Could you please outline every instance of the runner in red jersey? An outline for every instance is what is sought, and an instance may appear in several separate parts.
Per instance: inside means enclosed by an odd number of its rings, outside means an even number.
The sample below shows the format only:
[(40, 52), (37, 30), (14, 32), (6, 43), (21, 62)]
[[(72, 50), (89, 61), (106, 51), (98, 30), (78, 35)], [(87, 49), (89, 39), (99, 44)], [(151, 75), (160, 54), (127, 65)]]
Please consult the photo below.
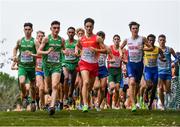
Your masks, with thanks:
[[(81, 73), (83, 81), (82, 94), (84, 106), (83, 107), (83, 112), (87, 112), (88, 110), (88, 91), (92, 89), (95, 79), (98, 75), (98, 54), (101, 53), (106, 52), (106, 49), (104, 44), (102, 38), (99, 37), (93, 34), (94, 22), (94, 20), (90, 18), (86, 18), (84, 22), (85, 32), (86, 30), (86, 35), (82, 37), (81, 38), (78, 42), (76, 48), (78, 48), (82, 49), (81, 58), (81, 59), (79, 62), (79, 66)], [(77, 52), (76, 52), (77, 54), (79, 53)], [(78, 51), (77, 49), (76, 51)]]
[[(120, 36), (116, 34), (116, 35), (113, 36), (113, 42), (114, 44), (110, 46), (110, 50), (112, 55), (113, 55), (114, 62), (108, 62), (108, 69), (109, 75), (108, 77), (109, 91), (111, 95), (113, 90), (114, 91), (113, 96), (114, 97), (113, 100), (114, 100), (112, 104), (112, 108), (114, 109), (119, 108), (118, 99), (119, 101), (119, 95), (118, 97), (119, 93), (120, 85), (119, 83), (121, 78), (121, 62), (122, 52), (120, 48)], [(108, 61), (110, 61), (112, 56), (108, 55)]]

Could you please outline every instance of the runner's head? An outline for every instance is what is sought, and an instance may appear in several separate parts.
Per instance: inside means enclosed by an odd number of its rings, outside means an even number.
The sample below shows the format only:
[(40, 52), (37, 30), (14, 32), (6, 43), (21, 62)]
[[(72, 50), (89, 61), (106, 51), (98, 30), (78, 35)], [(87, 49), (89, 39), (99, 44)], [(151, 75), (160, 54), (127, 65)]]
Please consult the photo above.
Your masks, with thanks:
[(83, 28), (79, 28), (77, 29), (76, 30), (76, 34), (79, 39), (81, 37), (84, 36), (85, 32)]
[(98, 37), (99, 35), (104, 41), (105, 37), (105, 33), (102, 31), (98, 31), (100, 32), (97, 32)]
[(67, 34), (70, 40), (73, 39), (74, 39), (75, 33), (75, 28), (73, 27), (69, 27), (67, 30)]
[(120, 42), (121, 40), (120, 41), (120, 36), (117, 34), (116, 33), (113, 37), (113, 41), (115, 46), (118, 47), (119, 47)]
[(158, 40), (160, 48), (161, 47), (165, 47), (166, 40), (166, 36), (164, 34), (160, 34), (162, 35), (159, 35)]
[(24, 32), (26, 37), (30, 37), (32, 33), (33, 29), (33, 24), (29, 22), (25, 23), (24, 24)]
[(155, 35), (151, 34), (150, 33), (147, 37), (148, 43), (152, 45), (153, 47), (156, 39)]
[(51, 29), (53, 35), (57, 36), (59, 34), (60, 28), (60, 22), (55, 20), (55, 22), (54, 20), (51, 24), (50, 30)]
[(84, 27), (86, 31), (87, 34), (92, 34), (93, 33), (94, 25), (95, 22), (94, 21), (92, 18), (88, 18), (84, 20)]
[(43, 38), (45, 35), (45, 33), (44, 32), (39, 30), (40, 31), (35, 32), (37, 33), (36, 38), (38, 41), (39, 42), (41, 43)]
[(139, 26), (141, 25), (136, 22), (133, 21), (129, 23), (129, 27), (131, 32), (133, 36), (137, 36), (139, 31)]

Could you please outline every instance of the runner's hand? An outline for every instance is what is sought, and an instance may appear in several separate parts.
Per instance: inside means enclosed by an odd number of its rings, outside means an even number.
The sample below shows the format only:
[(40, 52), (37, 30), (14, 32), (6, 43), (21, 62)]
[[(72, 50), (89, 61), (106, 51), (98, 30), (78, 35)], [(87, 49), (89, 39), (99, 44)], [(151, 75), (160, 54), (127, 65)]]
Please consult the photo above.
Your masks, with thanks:
[(68, 51), (66, 50), (63, 51), (64, 55), (69, 56), (70, 55)]
[(48, 53), (46, 54), (48, 54), (55, 49), (52, 47), (51, 46), (48, 50)]
[(13, 62), (17, 62), (18, 61), (18, 57), (17, 56), (13, 56), (12, 60)]
[(95, 53), (97, 52), (97, 49), (93, 47), (90, 47), (90, 50)]
[(26, 53), (29, 57), (30, 56), (33, 54), (29, 51), (26, 51)]

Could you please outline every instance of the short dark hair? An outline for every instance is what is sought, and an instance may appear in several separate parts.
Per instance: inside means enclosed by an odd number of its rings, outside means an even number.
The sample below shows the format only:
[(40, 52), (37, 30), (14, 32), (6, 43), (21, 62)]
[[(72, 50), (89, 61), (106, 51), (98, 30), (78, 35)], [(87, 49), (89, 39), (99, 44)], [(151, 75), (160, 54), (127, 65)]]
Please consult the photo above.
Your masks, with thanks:
[(95, 21), (91, 18), (86, 18), (84, 21), (84, 25), (88, 22), (92, 23), (94, 26)]
[(28, 26), (32, 28), (31, 29), (33, 28), (33, 24), (29, 22), (25, 22), (27, 23), (24, 23), (24, 27)]
[(66, 30), (73, 29), (75, 32), (75, 28), (71, 26), (72, 27), (70, 27)]
[(166, 36), (163, 34), (159, 35), (158, 38), (160, 38), (161, 37), (166, 39)]
[(139, 29), (140, 24), (134, 21), (133, 21), (129, 23), (129, 29), (130, 27), (130, 30), (133, 25), (137, 25)]
[(51, 25), (51, 26), (54, 25), (60, 25), (60, 22), (56, 20), (52, 22)]
[(113, 37), (113, 39), (116, 37), (120, 38), (121, 37), (117, 34), (116, 33)]
[(97, 31), (97, 35), (103, 38), (105, 38), (105, 33), (103, 31), (99, 31), (98, 33)]
[(41, 34), (45, 35), (45, 32), (44, 32), (40, 30), (35, 33), (39, 34), (37, 33), (43, 33)]
[(151, 37), (155, 39), (156, 39), (156, 36), (154, 34), (150, 34), (147, 36), (147, 40), (148, 39)]

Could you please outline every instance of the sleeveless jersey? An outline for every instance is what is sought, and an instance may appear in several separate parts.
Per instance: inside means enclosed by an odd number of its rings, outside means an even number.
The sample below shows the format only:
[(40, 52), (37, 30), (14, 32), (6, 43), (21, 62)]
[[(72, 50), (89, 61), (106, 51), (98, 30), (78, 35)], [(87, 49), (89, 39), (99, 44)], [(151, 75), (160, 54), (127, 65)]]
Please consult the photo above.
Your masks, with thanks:
[(88, 38), (85, 36), (81, 37), (80, 42), (82, 46), (82, 51), (81, 60), (82, 60), (88, 63), (98, 63), (98, 54), (95, 54), (97, 53), (91, 51), (90, 48), (90, 47), (99, 48), (99, 46), (96, 40), (97, 40), (97, 36), (95, 35), (93, 35), (89, 38)]
[(154, 50), (152, 51), (144, 51), (144, 65), (148, 67), (157, 67), (157, 61), (159, 52), (159, 48), (155, 46)]
[(36, 71), (42, 71), (42, 55), (38, 55), (37, 57), (36, 55)]
[(164, 52), (163, 53), (166, 59), (166, 61), (164, 62), (158, 59), (158, 73), (161, 74), (171, 74), (171, 58), (170, 47), (166, 47)]
[[(108, 63), (108, 68), (120, 68), (121, 66), (121, 62), (119, 50), (115, 50), (113, 47), (113, 45), (112, 46), (111, 44), (110, 49), (111, 50), (113, 57), (114, 55), (115, 61), (116, 62)], [(109, 55), (108, 56), (108, 60), (110, 60), (111, 59)]]
[(134, 39), (131, 38), (127, 39), (128, 53), (128, 61), (131, 62), (137, 63), (142, 61), (143, 55), (143, 50), (138, 48), (143, 45), (143, 37), (139, 36), (138, 37), (138, 38), (134, 40)]
[(56, 66), (61, 66), (61, 55), (62, 43), (62, 39), (59, 35), (58, 38), (59, 39), (55, 40), (53, 39), (52, 35), (49, 35), (48, 38), (48, 42), (45, 46), (44, 49), (44, 51), (48, 51), (47, 50), (52, 47), (55, 49), (48, 54), (47, 55), (43, 55), (43, 64), (49, 67)]
[(19, 66), (26, 68), (34, 68), (35, 66), (35, 58), (32, 56), (27, 53), (30, 52), (33, 54), (36, 54), (36, 51), (34, 38), (29, 39), (31, 40), (26, 40), (25, 37), (23, 37), (20, 43), (19, 52)]
[(98, 61), (99, 68), (100, 67), (106, 66), (106, 62), (107, 54), (100, 53)]
[(77, 40), (74, 40), (74, 42), (70, 43), (69, 40), (66, 40), (65, 43), (65, 49), (70, 55), (64, 55), (63, 53), (63, 60), (62, 58), (63, 63), (77, 63), (79, 59), (77, 59), (79, 58), (71, 54), (74, 54), (75, 52), (75, 47), (77, 43)]

